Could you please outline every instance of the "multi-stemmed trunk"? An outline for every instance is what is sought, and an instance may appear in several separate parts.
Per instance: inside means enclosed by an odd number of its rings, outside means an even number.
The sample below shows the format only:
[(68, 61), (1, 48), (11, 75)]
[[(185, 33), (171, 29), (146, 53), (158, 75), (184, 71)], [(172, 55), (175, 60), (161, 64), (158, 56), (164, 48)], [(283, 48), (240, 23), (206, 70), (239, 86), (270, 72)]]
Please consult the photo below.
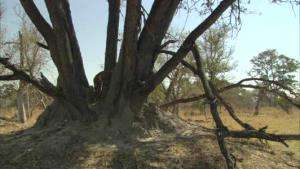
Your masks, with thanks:
[[(32, 83), (41, 90), (54, 98), (54, 102), (45, 111), (39, 120), (40, 124), (46, 125), (58, 121), (79, 120), (88, 121), (96, 119), (96, 112), (107, 113), (111, 123), (118, 121), (125, 125), (130, 126), (141, 108), (147, 97), (180, 62), (188, 53), (191, 49), (196, 39), (216, 21), (221, 16), (223, 12), (233, 4), (235, 0), (223, 0), (211, 14), (189, 34), (172, 58), (165, 63), (158, 72), (153, 73), (154, 63), (162, 49), (172, 42), (162, 43), (175, 13), (179, 6), (181, 0), (164, 0), (154, 1), (145, 23), (141, 25), (141, 21), (143, 10), (141, 0), (131, 0), (126, 2), (126, 13), (123, 33), (122, 44), (120, 48), (119, 57), (117, 57), (118, 32), (119, 22), (120, 0), (109, 0), (109, 12), (107, 36), (105, 56), (105, 72), (111, 72), (111, 76), (103, 84), (104, 94), (104, 98), (99, 101), (100, 108), (91, 110), (89, 100), (91, 93), (94, 93), (88, 83), (83, 66), (81, 54), (73, 26), (69, 4), (67, 0), (45, 0), (50, 18), (51, 26), (42, 16), (32, 0), (20, 0), (25, 11), (33, 23), (44, 38), (47, 44), (37, 43), (42, 47), (48, 50), (57, 69), (59, 74), (56, 86), (52, 85), (44, 76), (40, 82), (28, 77), (24, 73), (20, 72), (8, 65), (12, 69), (20, 75), (22, 75), (21, 79)], [(1, 61), (7, 63), (5, 59)]]

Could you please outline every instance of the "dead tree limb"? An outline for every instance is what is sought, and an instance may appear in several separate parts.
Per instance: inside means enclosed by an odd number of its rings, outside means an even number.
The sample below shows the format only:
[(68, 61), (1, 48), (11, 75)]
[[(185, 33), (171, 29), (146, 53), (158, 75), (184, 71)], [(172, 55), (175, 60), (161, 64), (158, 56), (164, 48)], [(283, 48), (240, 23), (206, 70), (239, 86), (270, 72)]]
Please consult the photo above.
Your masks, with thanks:
[[(256, 138), (262, 140), (267, 140), (281, 143), (287, 147), (289, 145), (284, 141), (289, 140), (300, 140), (300, 135), (281, 135), (266, 133), (267, 126), (264, 127), (257, 130), (255, 128), (239, 119), (235, 114), (233, 107), (223, 99), (214, 86), (211, 82), (209, 82), (205, 74), (203, 66), (203, 60), (199, 54), (198, 49), (197, 51), (196, 45), (192, 50), (194, 58), (196, 62), (197, 67), (195, 72), (201, 80), (205, 93), (205, 97), (209, 100), (210, 104), (210, 110), (216, 125), (216, 134), (219, 146), (221, 151), (223, 155), (226, 160), (227, 168), (235, 168), (235, 160), (234, 156), (227, 151), (224, 138), (228, 137), (235, 138)], [(221, 119), (217, 110), (217, 98), (223, 104), (233, 119), (246, 130), (239, 131), (229, 130), (223, 123)], [(241, 80), (241, 83), (248, 80)]]
[[(241, 126), (245, 129), (248, 130), (255, 130), (255, 128), (250, 125), (246, 123), (245, 123), (237, 117), (232, 106), (227, 102), (226, 101), (219, 93), (215, 87), (210, 81), (209, 84), (213, 93), (215, 96), (224, 106), (232, 118)], [(197, 69), (193, 66), (187, 62), (183, 60), (181, 63), (196, 75), (199, 75), (199, 73)], [(199, 64), (196, 65), (199, 66)]]
[(263, 130), (244, 130), (242, 131), (229, 131), (226, 135), (225, 137), (240, 138), (255, 138), (267, 140), (276, 142), (280, 142), (281, 143), (287, 147), (288, 147), (288, 144), (284, 141), (291, 140), (300, 140), (300, 135), (288, 135), (278, 134), (280, 135), (267, 133)]
[(10, 75), (1, 75), (0, 77), (0, 81), (8, 81), (15, 80), (19, 80), (18, 76), (14, 74)]
[[(54, 85), (52, 85), (47, 79), (47, 85), (45, 85), (46, 78), (43, 75), (42, 80), (33, 79), (35, 78), (29, 76), (28, 74), (21, 70), (16, 67), (8, 61), (8, 58), (0, 58), (0, 63), (6, 68), (12, 71), (14, 75), (7, 75), (6, 78), (9, 78), (9, 76), (12, 76), (10, 77), (11, 79), (9, 80), (22, 80), (33, 85), (46, 94), (53, 97), (59, 96), (57, 89)], [(4, 76), (0, 76), (0, 81), (2, 77), (4, 80), (5, 76)]]
[(247, 130), (255, 130), (255, 128), (250, 125), (251, 124), (245, 123), (237, 117), (235, 112), (231, 104), (226, 101), (218, 92), (214, 85), (210, 82), (210, 87), (211, 87), (214, 94), (220, 102), (225, 108), (231, 117), (242, 127)]
[(223, 123), (221, 119), (217, 110), (217, 99), (212, 90), (209, 84), (209, 82), (205, 74), (203, 63), (204, 62), (202, 58), (199, 54), (199, 52), (195, 45), (192, 49), (192, 51), (193, 55), (196, 62), (197, 68), (197, 73), (199, 77), (201, 80), (205, 93), (206, 98), (209, 100), (210, 104), (210, 110), (213, 118), (216, 125), (217, 130), (216, 133), (217, 139), (221, 153), (222, 153), (226, 161), (227, 167), (229, 169), (234, 169), (236, 164), (236, 162), (234, 156), (228, 152), (224, 138), (226, 137), (226, 133), (228, 133), (228, 129), (227, 128)]
[[(258, 78), (245, 78), (247, 79), (243, 79), (236, 83), (217, 89), (218, 93), (222, 93), (229, 90), (236, 88), (246, 88), (259, 89), (263, 89), (267, 91), (275, 94), (285, 99), (293, 105), (298, 108), (300, 108), (300, 103), (297, 102), (290, 97), (285, 93), (282, 91), (275, 90), (269, 89), (267, 87), (255, 85), (247, 84), (242, 84), (243, 82), (260, 81), (269, 81), (267, 82), (276, 84), (277, 82), (275, 81), (271, 81), (266, 79)], [(182, 98), (160, 105), (161, 108), (165, 108), (176, 104), (188, 103), (197, 101), (205, 98), (205, 94), (201, 94), (196, 96), (186, 98)], [(293, 91), (289, 93), (294, 93)]]
[[(226, 86), (222, 88), (214, 90), (217, 91), (215, 92), (221, 93), (228, 90), (239, 87), (242, 88), (262, 89), (272, 93), (274, 93), (279, 96), (285, 99), (289, 102), (296, 107), (300, 108), (300, 103), (295, 102), (293, 99), (288, 96), (285, 92), (276, 90), (269, 89), (269, 88), (265, 86), (251, 85), (245, 85), (241, 83), (248, 82), (259, 81), (264, 82), (268, 85), (275, 85), (283, 89), (288, 91), (291, 94), (296, 94), (293, 90), (293, 89), (277, 81), (261, 78), (255, 78), (251, 77), (253, 78), (245, 78), (234, 84)], [(183, 103), (187, 103), (196, 101), (205, 98), (205, 94), (201, 94), (203, 95), (200, 95), (188, 98), (183, 98), (171, 101), (171, 102), (161, 105), (160, 108), (166, 108), (173, 105)], [(191, 71), (197, 76), (198, 73), (196, 68), (189, 63), (183, 60), (182, 59), (180, 63)], [(165, 50), (160, 50), (160, 53), (163, 53), (174, 56), (176, 52)]]

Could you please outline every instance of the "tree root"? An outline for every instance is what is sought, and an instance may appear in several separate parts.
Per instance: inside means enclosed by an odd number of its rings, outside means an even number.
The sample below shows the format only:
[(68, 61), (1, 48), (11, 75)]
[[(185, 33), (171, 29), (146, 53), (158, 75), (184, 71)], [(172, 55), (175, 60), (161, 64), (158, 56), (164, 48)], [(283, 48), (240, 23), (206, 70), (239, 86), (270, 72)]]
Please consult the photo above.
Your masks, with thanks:
[(95, 112), (87, 108), (84, 111), (82, 107), (80, 111), (79, 109), (72, 104), (62, 99), (55, 99), (44, 111), (40, 116), (37, 121), (35, 125), (35, 127), (49, 127), (62, 126), (66, 124), (67, 123), (74, 121), (88, 122), (95, 121), (97, 118)]

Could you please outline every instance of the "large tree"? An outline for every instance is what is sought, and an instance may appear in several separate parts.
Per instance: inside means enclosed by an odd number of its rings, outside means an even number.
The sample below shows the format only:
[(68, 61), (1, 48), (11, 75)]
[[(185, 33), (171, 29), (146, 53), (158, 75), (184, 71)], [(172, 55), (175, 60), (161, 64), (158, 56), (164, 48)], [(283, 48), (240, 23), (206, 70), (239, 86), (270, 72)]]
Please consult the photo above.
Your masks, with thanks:
[(186, 38), (177, 50), (175, 55), (170, 59), (155, 73), (153, 73), (154, 62), (157, 57), (159, 50), (167, 44), (162, 44), (168, 29), (176, 11), (180, 7), (181, 0), (166, 0), (154, 1), (151, 9), (145, 23), (141, 24), (142, 8), (141, 0), (134, 0), (126, 1), (126, 11), (122, 41), (120, 52), (117, 52), (120, 0), (109, 0), (109, 12), (105, 58), (105, 67), (104, 71), (111, 72), (110, 80), (105, 82), (107, 91), (104, 99), (100, 100), (102, 109), (92, 111), (89, 105), (89, 97), (91, 90), (87, 80), (83, 66), (82, 59), (72, 20), (69, 4), (67, 0), (54, 0), (56, 1), (44, 0), (50, 17), (51, 25), (46, 21), (32, 0), (19, 0), (25, 11), (31, 20), (43, 37), (47, 44), (39, 44), (43, 47), (49, 50), (52, 59), (57, 69), (59, 74), (56, 87), (53, 85), (44, 77), (40, 80), (33, 78), (27, 77), (25, 72), (21, 72), (8, 62), (6, 58), (1, 58), (1, 62), (14, 72), (19, 78), (34, 84), (40, 89), (51, 96), (55, 99), (50, 108), (44, 114), (41, 121), (48, 123), (50, 121), (60, 121), (65, 118), (76, 120), (90, 121), (96, 119), (96, 112), (100, 111), (107, 112), (109, 119), (115, 119), (120, 122), (125, 126), (131, 126), (135, 115), (141, 108), (147, 97), (181, 61), (185, 57), (192, 47), (197, 38), (202, 34), (229, 8), (234, 4), (235, 0), (224, 0), (213, 4), (209, 4), (209, 7), (216, 7), (203, 22), (198, 25)]
[[(251, 61), (252, 67), (249, 73), (251, 76), (256, 77), (273, 80), (279, 82), (285, 86), (292, 89), (296, 87), (296, 83), (295, 76), (296, 72), (299, 68), (300, 63), (296, 60), (288, 57), (284, 55), (279, 55), (274, 49), (270, 49), (262, 52), (252, 58)], [(255, 115), (259, 115), (259, 108), (263, 99), (274, 100), (277, 98), (267, 92), (266, 89), (261, 89), (258, 91), (255, 109)], [(267, 85), (267, 90), (274, 90), (281, 91), (286, 89), (284, 89), (275, 85)], [(289, 103), (282, 103), (283, 100), (280, 100), (279, 105), (283, 108), (288, 111), (285, 106)], [(289, 94), (295, 95), (295, 93), (291, 93)]]
[(217, 83), (217, 81), (225, 80), (226, 73), (227, 73), (233, 69), (234, 65), (231, 63), (232, 59), (231, 54), (232, 56), (233, 51), (229, 46), (228, 48), (228, 44), (229, 30), (230, 32), (229, 26), (225, 25), (226, 24), (222, 24), (213, 27), (206, 32), (204, 34), (200, 40), (200, 52), (201, 56), (203, 56), (205, 63), (205, 64), (209, 79), (215, 83)]
[[(82, 58), (75, 32), (68, 0), (45, 0), (51, 24), (47, 22), (36, 6), (33, 0), (19, 0), (25, 11), (47, 44), (38, 42), (39, 46), (49, 51), (52, 59), (58, 71), (57, 85), (51, 84), (44, 75), (39, 79), (32, 77), (9, 62), (6, 56), (1, 56), (0, 61), (5, 67), (11, 70), (13, 74), (0, 77), (8, 79), (19, 79), (33, 84), (39, 89), (55, 99), (38, 120), (38, 124), (49, 125), (56, 123), (74, 120), (91, 121), (97, 119), (97, 115), (101, 113), (107, 116), (111, 125), (115, 126), (122, 132), (129, 132), (137, 115), (151, 92), (181, 63), (188, 53), (192, 50), (198, 69), (192, 68), (200, 78), (205, 91), (205, 95), (211, 106), (211, 111), (217, 126), (216, 133), (221, 150), (227, 161), (229, 169), (234, 167), (233, 161), (224, 144), (224, 137), (251, 138), (261, 138), (281, 142), (285, 144), (283, 140), (299, 139), (299, 136), (289, 135), (273, 135), (264, 132), (265, 128), (258, 130), (246, 126), (245, 128), (252, 130), (238, 131), (228, 131), (218, 116), (216, 108), (216, 101), (217, 91), (210, 85), (203, 68), (203, 61), (195, 45), (195, 41), (219, 19), (224, 13), (239, 18), (239, 14), (243, 9), (239, 0), (228, 0), (206, 1), (201, 2), (200, 6), (205, 9), (200, 11), (207, 17), (187, 35), (181, 44), (172, 52), (172, 56), (157, 72), (153, 72), (155, 60), (163, 48), (167, 46), (171, 41), (164, 41), (168, 30), (176, 12), (186, 0), (154, 0), (149, 13), (144, 10), (141, 0), (126, 0), (126, 11), (120, 51), (117, 51), (118, 45), (120, 0), (109, 0), (108, 22), (104, 71), (108, 76), (102, 86), (105, 91), (103, 99), (98, 99), (95, 107), (91, 107), (90, 97), (95, 95), (88, 82), (83, 65)], [(236, 84), (240, 86), (246, 79)], [(141, 22), (141, 18), (145, 18), (145, 23)], [(229, 7), (232, 11), (225, 12)], [(263, 79), (256, 79), (267, 81)]]

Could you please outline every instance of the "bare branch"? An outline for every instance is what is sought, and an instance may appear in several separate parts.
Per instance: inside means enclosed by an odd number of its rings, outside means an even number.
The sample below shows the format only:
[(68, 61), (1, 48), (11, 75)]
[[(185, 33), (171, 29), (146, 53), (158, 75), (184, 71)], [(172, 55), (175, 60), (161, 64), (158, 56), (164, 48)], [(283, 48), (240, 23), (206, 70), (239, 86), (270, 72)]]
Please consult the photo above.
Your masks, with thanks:
[(176, 40), (169, 40), (167, 41), (160, 46), (160, 50), (164, 49), (166, 47), (170, 44), (172, 43), (176, 43), (178, 41)]
[(188, 53), (191, 49), (193, 47), (194, 43), (198, 37), (204, 33), (211, 25), (217, 21), (217, 20), (226, 10), (228, 8), (236, 1), (234, 0), (223, 0), (207, 18), (198, 26), (191, 32), (177, 51), (175, 55), (167, 62), (166, 62), (158, 72), (150, 77), (148, 81), (149, 87), (148, 85), (149, 89), (147, 90), (151, 91), (160, 83), (161, 83), (166, 76), (168, 74), (173, 70)]
[(36, 42), (36, 44), (40, 47), (44, 49), (49, 50), (49, 47), (46, 45), (40, 42)]
[(235, 163), (235, 159), (232, 154), (229, 153), (226, 147), (224, 137), (225, 139), (226, 134), (228, 131), (227, 127), (224, 125), (221, 119), (217, 110), (217, 101), (215, 96), (209, 84), (209, 82), (205, 74), (203, 63), (203, 58), (199, 55), (199, 51), (197, 49), (196, 45), (193, 46), (192, 51), (197, 67), (197, 74), (201, 80), (205, 93), (207, 99), (209, 100), (210, 104), (210, 111), (216, 125), (217, 130), (216, 135), (220, 150), (224, 157), (226, 161), (227, 167), (229, 169), (234, 169), (236, 164)]
[[(271, 83), (276, 82), (277, 81), (273, 81), (259, 78), (245, 78), (247, 79), (243, 79), (236, 83), (217, 89), (218, 93), (222, 93), (229, 90), (236, 88), (247, 88), (258, 89), (262, 89), (275, 94), (285, 99), (295, 106), (299, 108), (300, 108), (300, 103), (294, 102), (296, 101), (283, 92), (281, 92), (277, 90), (273, 90), (266, 88), (268, 87), (254, 85), (246, 84), (248, 85), (241, 84), (244, 82), (248, 82), (257, 80), (264, 81)], [(172, 101), (159, 106), (162, 108), (164, 108), (177, 104), (194, 102), (205, 98), (205, 94), (201, 94), (196, 96), (186, 98), (182, 98), (175, 100)], [(277, 83), (273, 83), (275, 84)]]
[(11, 75), (1, 75), (0, 77), (0, 81), (8, 81), (17, 80), (21, 80), (18, 78), (19, 77), (14, 74)]
[(50, 40), (54, 37), (53, 34), (53, 30), (49, 23), (44, 19), (37, 7), (33, 1), (34, 0), (20, 0), (20, 2), (26, 13), (29, 17), (33, 24), (35, 25), (38, 30), (42, 35), (49, 45), (49, 43), (53, 40)]
[(54, 97), (59, 96), (58, 92), (55, 86), (51, 85), (45, 86), (39, 81), (31, 77), (26, 73), (21, 70), (20, 70), (17, 68), (12, 64), (8, 61), (8, 58), (0, 58), (0, 63), (6, 68), (12, 71), (16, 77), (20, 80), (27, 81), (25, 82), (30, 83), (36, 87), (43, 92), (49, 95), (50, 96)]
[(287, 143), (284, 142), (287, 140), (300, 140), (300, 135), (280, 135), (267, 133), (263, 131), (251, 130), (244, 130), (242, 131), (229, 131), (226, 135), (225, 137), (240, 138), (255, 138), (267, 140), (272, 141), (279, 142), (283, 144), (287, 147), (288, 147)]
[(237, 117), (233, 108), (230, 103), (226, 102), (226, 101), (219, 93), (213, 84), (210, 81), (210, 85), (214, 94), (221, 103), (222, 104), (223, 104), (225, 108), (228, 112), (231, 117), (242, 127), (247, 130), (254, 130), (256, 129), (247, 123), (245, 123)]
[(181, 64), (190, 70), (195, 74), (197, 75), (198, 72), (196, 68), (184, 60), (183, 61), (182, 59)]
[[(184, 60), (181, 60), (181, 64), (186, 67), (190, 70), (196, 75), (197, 75), (197, 71), (196, 68)], [(177, 53), (172, 51), (166, 50), (162, 50), (164, 49), (160, 50), (160, 53), (162, 53), (170, 55), (174, 55)]]
[[(227, 166), (229, 168), (235, 168), (235, 161), (232, 155), (227, 151), (224, 138), (226, 137), (239, 138), (255, 138), (279, 142), (288, 147), (288, 144), (284, 141), (289, 140), (300, 140), (300, 135), (279, 135), (266, 133), (267, 126), (264, 127), (258, 130), (248, 124), (243, 122), (235, 115), (234, 110), (229, 103), (228, 103), (220, 96), (218, 92), (215, 88), (213, 84), (208, 81), (203, 68), (203, 60), (200, 55), (196, 47), (194, 47), (192, 51), (196, 62), (197, 68), (197, 74), (201, 80), (205, 93), (206, 98), (210, 101), (210, 105), (211, 113), (215, 122), (217, 129), (216, 134), (220, 149), (223, 155), (226, 160)], [(238, 122), (241, 126), (247, 130), (239, 131), (232, 131), (227, 128), (223, 123), (221, 119), (217, 110), (217, 106), (216, 97), (222, 102), (233, 119)]]

